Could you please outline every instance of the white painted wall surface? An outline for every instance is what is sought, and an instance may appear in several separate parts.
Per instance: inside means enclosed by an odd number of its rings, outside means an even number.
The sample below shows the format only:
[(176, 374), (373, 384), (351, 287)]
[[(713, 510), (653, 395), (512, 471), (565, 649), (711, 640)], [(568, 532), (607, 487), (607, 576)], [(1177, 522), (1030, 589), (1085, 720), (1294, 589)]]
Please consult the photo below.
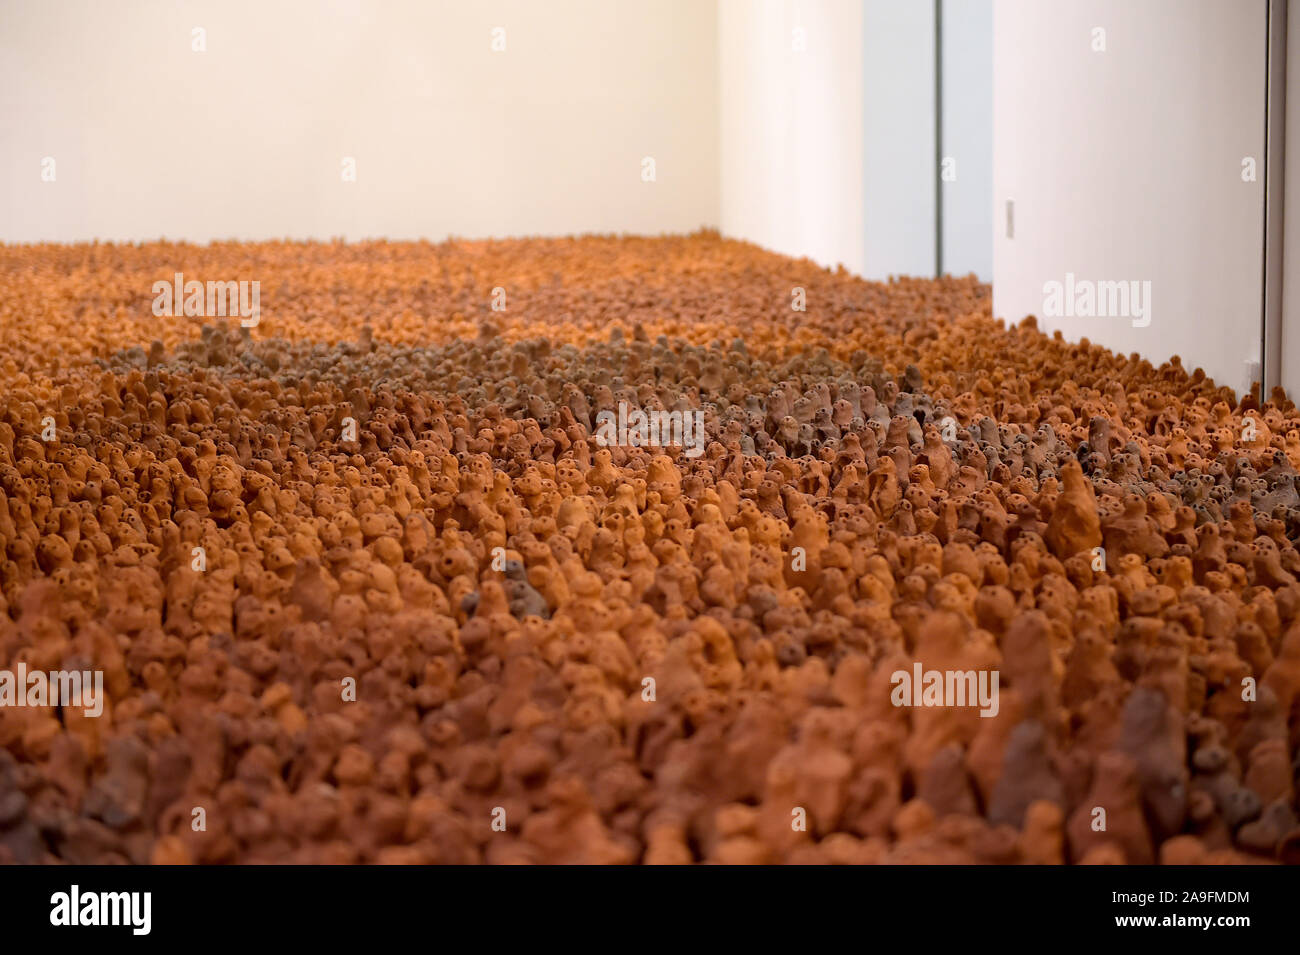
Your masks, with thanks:
[[(779, 253), (808, 258), (827, 266), (843, 265), (859, 273), (869, 272), (865, 244), (863, 180), (863, 14), (861, 0), (718, 0), (718, 58), (721, 128), (720, 143), (721, 229), (726, 236), (749, 240)], [(796, 49), (796, 31), (801, 29), (807, 45), (802, 52)]]
[(900, 2), (896, 0), (866, 0), (863, 29), (865, 81), (865, 197), (866, 261), (864, 275), (878, 280), (893, 275), (931, 276), (935, 275), (935, 185), (938, 172), (935, 161), (935, 23), (933, 2)]
[[(1157, 364), (1178, 353), (1188, 371), (1200, 365), (1219, 383), (1241, 390), (1247, 387), (1248, 364), (1260, 357), (1263, 203), (1263, 169), (1256, 182), (1242, 182), (1242, 158), (1264, 156), (1265, 0), (996, 0), (994, 11), (994, 314), (1013, 322), (1033, 313), (1048, 332), (1059, 328), (1069, 341), (1085, 337), (1123, 353), (1139, 352)], [(1151, 324), (1140, 329), (1124, 318), (1044, 318), (1044, 282), (1064, 280), (1067, 272), (1086, 280), (1146, 280), (1152, 283)], [(1002, 202), (1015, 199), (1015, 236), (1009, 240), (1002, 228)], [(1093, 28), (1105, 28), (1106, 52), (1092, 51)]]
[[(195, 0), (181, 4), (169, 0), (0, 2), (0, 241), (154, 239), (502, 236), (592, 232), (684, 232), (719, 223), (716, 6), (706, 0), (656, 0), (646, 3), (599, 0)], [(357, 159), (357, 182), (341, 182), (343, 156)], [(56, 182), (41, 182), (41, 159), (55, 157)], [(191, 50), (191, 29), (206, 29), (206, 53)], [(491, 51), (491, 29), (505, 27), (506, 51)], [(656, 183), (640, 179), (645, 155), (656, 159)], [(831, 25), (813, 22), (823, 46)]]
[(992, 281), (993, 196), (992, 191), (992, 150), (993, 0), (941, 0), (942, 152), (954, 160), (955, 179), (942, 182), (942, 271), (956, 276), (973, 273), (983, 281)]
[(1285, 175), (1283, 234), (1283, 312), (1281, 332), (1281, 383), (1293, 399), (1300, 395), (1300, 3), (1290, 6), (1287, 17)]

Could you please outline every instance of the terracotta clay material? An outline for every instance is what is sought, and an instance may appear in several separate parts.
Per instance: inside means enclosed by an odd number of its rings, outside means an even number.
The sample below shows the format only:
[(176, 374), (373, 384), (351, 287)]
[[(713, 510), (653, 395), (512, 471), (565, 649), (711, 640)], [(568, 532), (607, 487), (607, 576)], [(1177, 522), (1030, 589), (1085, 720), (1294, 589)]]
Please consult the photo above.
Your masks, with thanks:
[[(1300, 730), (1300, 413), (1283, 394), (1238, 396), (1174, 361), (1159, 367), (992, 319), (988, 288), (971, 279), (863, 281), (703, 232), (692, 236), (431, 243), (0, 246), (0, 667), (102, 672), (105, 702), (99, 717), (75, 707), (0, 706), (0, 861), (15, 863), (1196, 863), (1300, 861), (1296, 769)], [(175, 274), (261, 282), (261, 322), (154, 316), (152, 284)], [(701, 416), (699, 445), (602, 446), (599, 414), (620, 407)], [(895, 674), (997, 673), (996, 707), (897, 698)]]

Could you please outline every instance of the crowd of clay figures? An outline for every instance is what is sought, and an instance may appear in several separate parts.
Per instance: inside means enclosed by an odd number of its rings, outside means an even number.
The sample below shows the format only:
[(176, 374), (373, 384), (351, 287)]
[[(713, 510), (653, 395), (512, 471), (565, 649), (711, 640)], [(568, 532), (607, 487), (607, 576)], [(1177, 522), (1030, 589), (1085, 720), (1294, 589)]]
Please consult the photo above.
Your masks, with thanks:
[[(969, 277), (873, 283), (702, 232), (690, 236), (429, 243), (0, 246), (0, 670), (102, 673), (101, 707), (0, 705), (0, 862), (152, 863), (1171, 863), (1300, 861), (1295, 778), (1300, 731), (1300, 412), (1282, 393), (1237, 395), (1173, 360), (1161, 365), (1041, 333), (1032, 319), (994, 320), (988, 287)], [(260, 282), (260, 321), (154, 314), (152, 286), (173, 275)], [(994, 674), (995, 705), (892, 694), (895, 673)], [(601, 415), (621, 410), (699, 422), (698, 443), (596, 440)]]

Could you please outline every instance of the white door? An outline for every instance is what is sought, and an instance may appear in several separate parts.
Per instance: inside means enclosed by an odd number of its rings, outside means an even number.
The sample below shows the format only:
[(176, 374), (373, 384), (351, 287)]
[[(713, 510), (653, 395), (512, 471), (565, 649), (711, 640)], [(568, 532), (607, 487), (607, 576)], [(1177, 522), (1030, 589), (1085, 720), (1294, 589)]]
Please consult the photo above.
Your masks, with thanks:
[(1266, 0), (996, 0), (994, 10), (994, 314), (1013, 323), (1034, 314), (1045, 331), (1060, 330), (1070, 342), (1086, 338), (1124, 354), (1136, 352), (1158, 365), (1177, 353), (1188, 371), (1201, 367), (1220, 384), (1243, 391), (1258, 374), (1262, 343), (1266, 52)]

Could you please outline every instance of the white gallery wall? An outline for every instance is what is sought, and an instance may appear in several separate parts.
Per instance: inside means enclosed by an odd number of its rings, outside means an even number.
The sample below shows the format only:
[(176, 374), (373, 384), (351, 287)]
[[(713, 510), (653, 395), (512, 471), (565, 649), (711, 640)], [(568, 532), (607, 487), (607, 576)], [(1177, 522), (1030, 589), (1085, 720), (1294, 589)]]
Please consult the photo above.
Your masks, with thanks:
[[(996, 0), (994, 10), (994, 314), (1013, 322), (1033, 313), (1046, 331), (1061, 330), (1068, 340), (1089, 339), (1123, 353), (1138, 352), (1158, 364), (1178, 353), (1188, 371), (1200, 366), (1219, 383), (1244, 391), (1260, 358), (1261, 337), (1266, 0)], [(1078, 281), (1151, 283), (1148, 316), (1049, 315), (1045, 283), (1070, 281)], [(1014, 200), (1014, 237), (1005, 233), (1005, 201)], [(1243, 160), (1254, 159), (1258, 176), (1243, 182)], [(1104, 50), (1095, 50), (1097, 30), (1104, 30)]]
[(841, 264), (858, 273), (866, 271), (863, 178), (863, 8), (860, 0), (718, 0), (718, 69), (719, 73), (721, 228), (725, 235), (751, 241), (780, 253), (810, 258), (827, 267)]
[(993, 230), (992, 153), (993, 0), (939, 0), (941, 23), (940, 51), (941, 67), (941, 150), (944, 159), (951, 160), (948, 176), (939, 175), (942, 194), (941, 225), (941, 271), (955, 275), (974, 274), (983, 281), (992, 282), (992, 234)]
[[(644, 3), (597, 0), (382, 0), (130, 0), (41, 0), (0, 5), (0, 241), (181, 238), (392, 237), (498, 236), (595, 232), (682, 232), (719, 224), (717, 12), (714, 2), (666, 0)], [(343, 181), (344, 157), (355, 159), (356, 182)], [(655, 182), (642, 181), (645, 157), (655, 160)], [(54, 182), (41, 179), (45, 158), (54, 159)], [(195, 51), (195, 28), (201, 28), (205, 51)], [(491, 48), (498, 26), (505, 49)]]
[[(955, 160), (956, 177), (943, 183), (942, 270), (992, 279), (991, 116), (992, 0), (914, 0), (719, 0), (721, 219), (723, 233), (829, 266), (841, 264), (871, 280), (898, 275), (932, 276), (936, 272), (939, 168), (935, 138), (942, 123), (945, 154)], [(936, 57), (943, 56), (943, 118), (936, 116)], [(943, 7), (944, 50), (936, 49), (936, 8)]]
[(866, 246), (863, 274), (872, 279), (885, 279), (892, 275), (934, 276), (936, 268), (937, 201), (935, 64), (936, 50), (935, 4), (931, 2), (900, 3), (896, 0), (865, 0), (862, 34), (864, 53), (864, 182)]
[(1281, 384), (1294, 399), (1300, 397), (1300, 2), (1288, 9), (1287, 21), (1284, 174), (1286, 186), (1284, 195), (1282, 263), (1283, 267), (1282, 313), (1280, 334)]

